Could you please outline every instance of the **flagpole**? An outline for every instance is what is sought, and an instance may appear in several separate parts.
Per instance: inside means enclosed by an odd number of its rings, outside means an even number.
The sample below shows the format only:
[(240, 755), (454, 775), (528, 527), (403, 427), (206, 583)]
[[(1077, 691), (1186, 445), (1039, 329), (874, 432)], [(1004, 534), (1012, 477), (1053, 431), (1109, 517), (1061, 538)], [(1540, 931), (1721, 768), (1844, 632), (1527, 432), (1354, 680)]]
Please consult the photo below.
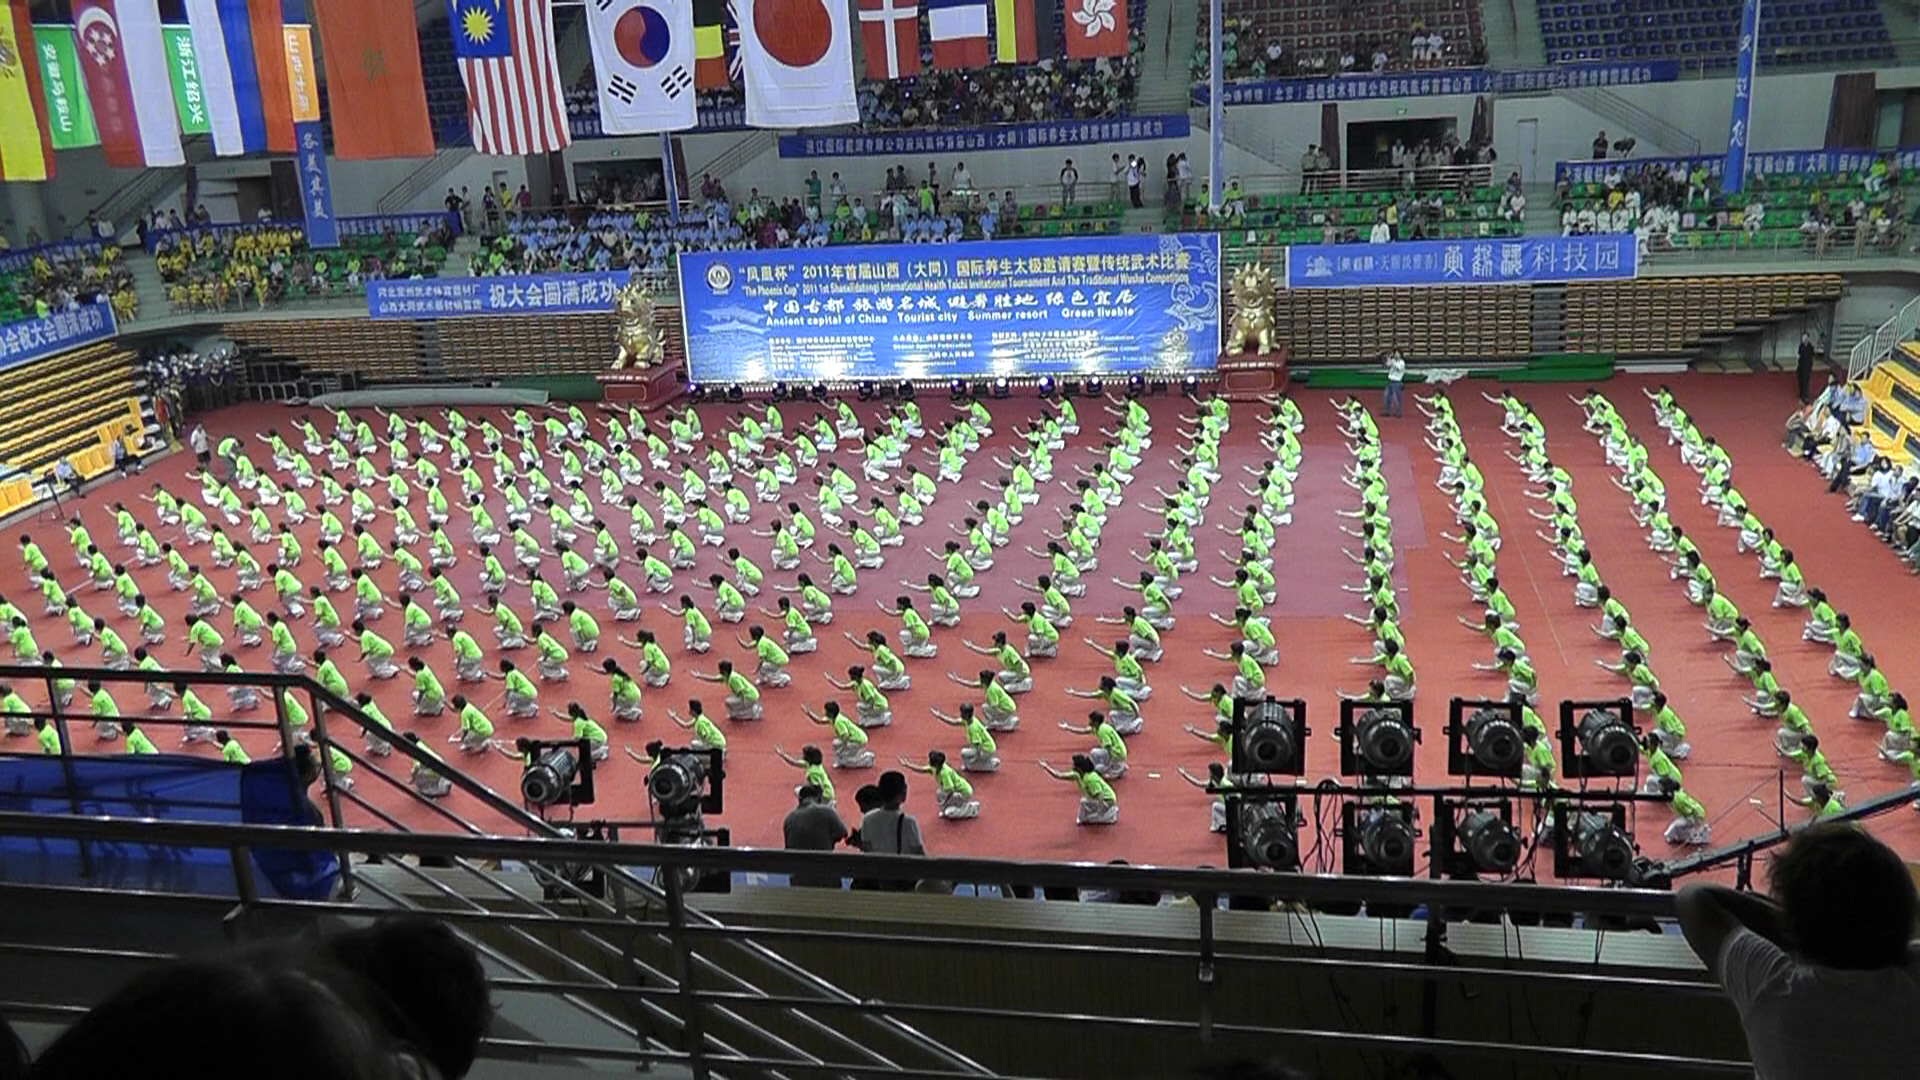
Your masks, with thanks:
[(664, 132), (660, 134), (661, 144), (661, 159), (664, 171), (665, 189), (668, 206), (667, 210), (669, 222), (674, 225), (680, 224), (680, 198), (674, 153), (673, 134)]
[(1223, 0), (1209, 0), (1209, 59), (1208, 131), (1209, 135), (1208, 162), (1208, 210), (1215, 213), (1220, 209), (1223, 180), (1224, 95), (1223, 44)]

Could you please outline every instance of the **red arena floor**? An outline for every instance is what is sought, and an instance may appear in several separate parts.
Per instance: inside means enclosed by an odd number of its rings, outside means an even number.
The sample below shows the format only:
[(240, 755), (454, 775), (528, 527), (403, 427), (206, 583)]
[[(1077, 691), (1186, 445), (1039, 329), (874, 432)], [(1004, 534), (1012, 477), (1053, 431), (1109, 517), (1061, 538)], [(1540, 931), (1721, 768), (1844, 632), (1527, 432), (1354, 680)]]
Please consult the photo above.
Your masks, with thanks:
[[(1149, 399), (1154, 441), (1123, 506), (1115, 509), (1058, 658), (1034, 662), (1035, 688), (1019, 699), (1021, 730), (999, 736), (1000, 773), (970, 775), (983, 810), (971, 821), (939, 820), (929, 778), (915, 777), (912, 801), (933, 852), (1051, 859), (1223, 865), (1224, 839), (1208, 831), (1208, 799), (1175, 770), (1202, 775), (1218, 751), (1183, 732), (1183, 724), (1211, 727), (1211, 708), (1179, 692), (1231, 680), (1231, 666), (1201, 653), (1226, 650), (1238, 634), (1207, 617), (1232, 611), (1231, 593), (1207, 580), (1229, 575), (1225, 526), (1245, 503), (1240, 466), (1263, 462), (1258, 406), (1235, 406), (1220, 456), (1224, 471), (1197, 537), (1200, 571), (1184, 576), (1164, 659), (1150, 666), (1145, 731), (1129, 740), (1131, 773), (1114, 784), (1122, 809), (1117, 825), (1075, 826), (1076, 792), (1040, 771), (1042, 759), (1062, 768), (1091, 741), (1055, 726), (1088, 712), (1066, 689), (1089, 689), (1112, 667), (1080, 639), (1114, 640), (1116, 628), (1094, 623), (1132, 599), (1109, 579), (1138, 573), (1127, 553), (1159, 526), (1155, 485), (1172, 490), (1179, 475), (1176, 427), (1190, 423), (1193, 404), (1175, 396)], [(1740, 698), (1747, 689), (1636, 525), (1600, 449), (1562, 385), (1523, 388), (1546, 426), (1553, 459), (1573, 472), (1581, 522), (1602, 576), (1652, 644), (1652, 665), (1691, 732), (1685, 786), (1708, 806), (1716, 844), (1773, 830), (1781, 778), (1769, 722), (1752, 717)], [(1812, 468), (1780, 450), (1779, 430), (1794, 401), (1791, 379), (1772, 376), (1683, 376), (1666, 380), (1699, 424), (1732, 452), (1735, 482), (1874, 651), (1895, 688), (1920, 685), (1920, 650), (1907, 647), (1920, 584), (1829, 494)], [(765, 720), (729, 724), (728, 810), (720, 819), (740, 845), (776, 845), (800, 774), (774, 753), (830, 741), (799, 709), (850, 698), (825, 683), (865, 657), (841, 636), (879, 629), (892, 641), (899, 621), (877, 609), (939, 565), (921, 549), (940, 546), (1005, 460), (1016, 428), (1041, 410), (1036, 398), (990, 401), (996, 432), (970, 459), (958, 490), (946, 486), (902, 547), (885, 548), (885, 569), (860, 571), (858, 595), (835, 598), (835, 622), (818, 628), (819, 652), (794, 657), (791, 686), (764, 691)], [(1347, 661), (1370, 652), (1371, 633), (1342, 616), (1362, 612), (1339, 511), (1358, 505), (1341, 477), (1351, 462), (1329, 394), (1301, 392), (1304, 454), (1291, 524), (1279, 529), (1274, 554), (1279, 596), (1268, 608), (1282, 660), (1268, 672), (1269, 692), (1310, 702), (1309, 781), (1338, 774), (1337, 690), (1360, 690), (1372, 670)], [(1398, 550), (1402, 625), (1418, 675), (1419, 781), (1445, 784), (1447, 698), (1500, 696), (1505, 677), (1469, 667), (1489, 659), (1486, 641), (1455, 621), (1480, 612), (1444, 556), (1458, 552), (1438, 534), (1456, 527), (1410, 395), (1407, 418), (1380, 420)], [(1673, 518), (1696, 538), (1723, 586), (1767, 642), (1781, 682), (1807, 710), (1851, 804), (1906, 786), (1908, 770), (1876, 759), (1882, 724), (1846, 718), (1855, 687), (1825, 673), (1830, 650), (1801, 641), (1802, 612), (1769, 607), (1773, 588), (1697, 498), (1696, 479), (1658, 429), (1642, 390), (1656, 381), (1621, 377), (1603, 385), (1668, 485)], [(1482, 382), (1460, 383), (1451, 398), (1506, 540), (1498, 567), (1531, 649), (1549, 723), (1558, 700), (1620, 696), (1625, 680), (1594, 665), (1619, 651), (1590, 632), (1597, 614), (1573, 606), (1571, 581), (1534, 531), (1523, 477)], [(962, 648), (1004, 628), (1017, 644), (1025, 631), (1000, 613), (1031, 595), (1013, 585), (1046, 569), (1023, 548), (1042, 548), (1070, 498), (1060, 486), (1094, 461), (1105, 416), (1095, 401), (1077, 400), (1083, 432), (1055, 456), (1055, 483), (1015, 530), (956, 628), (936, 628), (937, 658), (907, 660), (913, 688), (890, 693), (894, 724), (871, 732), (876, 768), (835, 774), (844, 814), (854, 817), (852, 792), (903, 756), (921, 762), (931, 747), (957, 758), (961, 734), (931, 717), (978, 696), (946, 678), (992, 665)], [(607, 716), (607, 683), (590, 669), (608, 654), (638, 673), (638, 655), (613, 641), (635, 629), (610, 619), (602, 591), (577, 596), (601, 621), (602, 653), (573, 656), (571, 685), (541, 684), (542, 710), (580, 700), (625, 748), (681, 736), (664, 711), (701, 697), (718, 717), (723, 690), (691, 677), (729, 656), (750, 672), (751, 652), (732, 643), (747, 627), (715, 624), (715, 649), (703, 657), (682, 650), (680, 620), (642, 591), (645, 619), (673, 660), (672, 686), (647, 692), (643, 720), (618, 725)], [(18, 556), (17, 536), (32, 533), (65, 582), (84, 579), (51, 512), (4, 530), (0, 589), (30, 617), (37, 638), (70, 665), (98, 663), (98, 650), (75, 646), (63, 618), (46, 614)], [(154, 482), (197, 502), (191, 455), (180, 452), (72, 502), (109, 558), (121, 558), (110, 507), (122, 500), (164, 541), (182, 542), (139, 497)], [(399, 728), (418, 731), (460, 767), (511, 798), (520, 769), (501, 754), (462, 757), (446, 744), (456, 717), (412, 718), (406, 678), (370, 680), (350, 644), (333, 652), (355, 689), (370, 689)], [(296, 410), (257, 403), (202, 417), (215, 443), (232, 432), (264, 470), (269, 453), (253, 436), (276, 426), (297, 450)], [(643, 766), (617, 748), (599, 773), (600, 799), (583, 817), (644, 817)], [(448, 573), (471, 607), (482, 600), (457, 477), (439, 454), (460, 560)], [(135, 575), (169, 623), (162, 663), (183, 665), (185, 594), (169, 591), (162, 566)], [(444, 820), (366, 773), (378, 760), (359, 767), (357, 790), (411, 828), (446, 828)], [(497, 680), (469, 695), (492, 716), (501, 738), (568, 735), (558, 719), (507, 720)], [(756, 501), (751, 524), (728, 526), (726, 534), (782, 585), (795, 575), (772, 569), (763, 532), (776, 507)], [(697, 570), (677, 572), (671, 599), (690, 591), (709, 612), (712, 593), (690, 586), (728, 568), (722, 549), (701, 546)], [(398, 610), (375, 627), (406, 656), (422, 655), (456, 694), (447, 642), (416, 651), (401, 645)], [(1920, 815), (1901, 811), (1870, 826), (1910, 857), (1920, 856)], [(1667, 811), (1643, 807), (1637, 835), (1654, 858), (1684, 853), (1661, 840)], [(80, 601), (137, 645), (137, 630), (105, 594), (83, 588)], [(308, 554), (298, 576), (319, 583), (313, 520), (297, 530)], [(929, 434), (954, 410), (941, 394), (920, 398)], [(700, 406), (709, 442), (739, 406)], [(494, 660), (490, 618), (470, 612), (465, 624)], [(456, 792), (445, 807), (474, 821), (496, 820)], [(811, 404), (783, 404), (789, 431), (814, 415)], [(256, 758), (272, 749), (273, 736), (256, 730), (242, 739)], [(374, 575), (390, 599), (399, 593), (391, 560)], [(629, 554), (624, 508), (604, 515)], [(806, 476), (782, 494), (814, 508)], [(512, 587), (506, 599), (530, 623), (524, 588)], [(154, 741), (173, 751), (178, 728), (154, 727)], [(497, 410), (468, 409), (466, 416), (512, 427)], [(387, 469), (383, 418), (367, 417), (383, 441), (375, 463)], [(314, 647), (310, 622), (293, 624), (303, 650)], [(245, 666), (265, 668), (266, 648), (246, 652)], [(83, 751), (94, 747), (90, 725), (73, 729)], [(504, 528), (504, 502), (490, 491), (487, 505)], [(250, 598), (263, 614), (273, 605), (270, 587)], [(882, 489), (862, 478), (855, 506)], [(234, 571), (206, 569), (225, 593)], [(1799, 792), (1799, 768), (1788, 763), (1786, 790)], [(858, 479), (858, 457), (843, 446), (841, 460)], [(214, 619), (233, 647), (230, 614)], [(252, 546), (262, 565), (272, 561), (271, 545)], [(44, 689), (18, 688), (37, 709)], [(384, 517), (372, 527), (384, 542), (393, 526)], [(641, 498), (653, 510), (652, 470)], [(857, 405), (869, 423), (883, 406)], [(334, 599), (351, 622), (350, 594)], [(749, 615), (776, 634), (779, 620)], [(539, 514), (529, 528), (547, 544)], [(304, 492), (317, 517), (318, 489)], [(749, 606), (774, 604), (770, 589)], [(120, 705), (144, 704), (123, 689)], [(531, 650), (515, 657), (531, 673)]]

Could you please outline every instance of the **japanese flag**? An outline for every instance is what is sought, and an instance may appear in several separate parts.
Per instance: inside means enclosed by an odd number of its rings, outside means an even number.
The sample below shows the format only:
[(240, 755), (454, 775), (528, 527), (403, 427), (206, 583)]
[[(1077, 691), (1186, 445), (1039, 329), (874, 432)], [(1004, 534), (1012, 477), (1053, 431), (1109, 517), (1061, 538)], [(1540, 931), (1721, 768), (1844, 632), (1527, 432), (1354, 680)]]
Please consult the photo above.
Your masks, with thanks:
[(805, 128), (858, 123), (859, 115), (856, 101), (849, 10), (845, 0), (737, 0), (748, 126), (767, 128)]

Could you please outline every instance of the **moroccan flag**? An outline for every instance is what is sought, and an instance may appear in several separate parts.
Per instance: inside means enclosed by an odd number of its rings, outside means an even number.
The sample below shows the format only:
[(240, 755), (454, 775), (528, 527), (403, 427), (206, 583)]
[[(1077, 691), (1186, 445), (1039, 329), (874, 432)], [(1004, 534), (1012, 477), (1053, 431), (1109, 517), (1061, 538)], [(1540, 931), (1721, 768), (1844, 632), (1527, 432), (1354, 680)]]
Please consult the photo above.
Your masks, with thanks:
[(1128, 8), (1126, 0), (1065, 0), (1065, 17), (1066, 53), (1069, 58), (1086, 59), (1125, 56), (1128, 50)]
[(432, 156), (435, 149), (424, 89), (414, 7), (385, 0), (327, 0), (314, 6), (326, 72), (325, 88), (333, 126), (336, 157), (351, 160)]
[(695, 44), (696, 61), (695, 86), (699, 89), (724, 89), (731, 85), (726, 48), (727, 0), (694, 0)]
[(29, 19), (26, 0), (8, 0), (0, 14), (0, 181), (39, 181), (49, 179), (54, 173), (54, 156), (33, 29)]

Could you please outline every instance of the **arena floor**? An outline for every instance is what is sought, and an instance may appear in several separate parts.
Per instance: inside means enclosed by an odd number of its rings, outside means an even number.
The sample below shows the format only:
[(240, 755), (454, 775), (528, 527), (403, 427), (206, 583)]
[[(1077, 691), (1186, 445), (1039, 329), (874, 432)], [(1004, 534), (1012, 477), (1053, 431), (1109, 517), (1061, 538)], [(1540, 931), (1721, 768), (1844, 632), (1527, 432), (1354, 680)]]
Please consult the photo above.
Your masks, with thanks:
[[(1123, 810), (1115, 826), (1076, 827), (1074, 789), (1044, 776), (1036, 761), (1062, 766), (1091, 740), (1054, 726), (1087, 711), (1065, 688), (1090, 688), (1110, 667), (1080, 637), (1112, 638), (1093, 617), (1117, 612), (1130, 596), (1107, 579), (1134, 569), (1126, 555), (1158, 521), (1134, 498), (1110, 515), (1098, 570), (1055, 659), (1035, 662), (1035, 689), (1020, 699), (1021, 731), (1000, 737), (1001, 773), (972, 776), (983, 810), (976, 820), (939, 821), (927, 778), (916, 778), (913, 800), (933, 852), (1052, 859), (1223, 865), (1224, 839), (1208, 831), (1208, 797), (1181, 780), (1177, 766), (1202, 775), (1215, 750), (1181, 731), (1183, 723), (1209, 724), (1210, 708), (1178, 693), (1230, 678), (1228, 664), (1200, 655), (1238, 637), (1206, 617), (1232, 604), (1206, 577), (1229, 575), (1220, 524), (1244, 498), (1218, 486), (1200, 540), (1200, 573), (1186, 577), (1163, 661), (1151, 667), (1145, 732), (1129, 740), (1132, 773), (1115, 784)], [(1691, 730), (1685, 785), (1709, 807), (1716, 843), (1772, 830), (1780, 781), (1770, 722), (1753, 718), (1741, 701), (1746, 682), (1729, 671), (1659, 556), (1648, 550), (1598, 446), (1563, 385), (1524, 389), (1546, 424), (1553, 457), (1573, 472), (1582, 523), (1602, 574), (1651, 642), (1653, 667)], [(1907, 648), (1920, 585), (1777, 438), (1794, 401), (1790, 377), (1693, 375), (1666, 379), (1698, 422), (1733, 453), (1736, 483), (1840, 610), (1847, 611), (1896, 687), (1920, 686), (1920, 649)], [(1269, 607), (1283, 659), (1267, 676), (1271, 692), (1310, 701), (1309, 780), (1337, 774), (1336, 690), (1362, 688), (1368, 671), (1347, 661), (1369, 651), (1370, 633), (1341, 616), (1362, 609), (1342, 585), (1359, 581), (1334, 512), (1357, 504), (1340, 476), (1350, 462), (1328, 394), (1302, 392), (1305, 454), (1292, 519), (1275, 544), (1278, 601)], [(1499, 695), (1504, 677), (1468, 667), (1488, 658), (1486, 643), (1455, 620), (1479, 612), (1444, 556), (1453, 518), (1418, 416), (1380, 421), (1397, 538), (1404, 632), (1420, 679), (1418, 779), (1445, 784), (1445, 700)], [(874, 608), (937, 567), (921, 546), (937, 547), (963, 515), (962, 493), (944, 490), (903, 547), (887, 549), (885, 569), (861, 571), (858, 596), (836, 598), (836, 622), (819, 630), (820, 652), (794, 658), (792, 686), (765, 691), (763, 722), (730, 725), (727, 825), (737, 845), (775, 845), (799, 775), (773, 752), (828, 740), (797, 711), (837, 696), (823, 680), (862, 658), (840, 632), (895, 631), (898, 621)], [(1728, 595), (1754, 619), (1785, 685), (1806, 708), (1852, 803), (1905, 786), (1908, 771), (1875, 758), (1882, 725), (1846, 719), (1854, 687), (1826, 675), (1827, 649), (1800, 641), (1801, 612), (1769, 607), (1772, 590), (1696, 496), (1694, 477), (1660, 435), (1641, 390), (1657, 380), (1618, 378), (1602, 386), (1648, 448), (1671, 493), (1674, 520), (1696, 536)], [(1571, 581), (1534, 533), (1520, 469), (1506, 460), (1498, 408), (1479, 397), (1489, 383), (1457, 384), (1454, 405), (1507, 541), (1498, 564), (1539, 673), (1544, 715), (1561, 699), (1618, 696), (1625, 681), (1593, 664), (1618, 652), (1590, 632), (1596, 614), (1573, 606)], [(926, 710), (952, 711), (973, 695), (944, 676), (981, 668), (959, 643), (1020, 630), (999, 613), (1029, 595), (1011, 584), (1044, 568), (1021, 549), (1058, 524), (1046, 501), (1029, 511), (956, 629), (935, 629), (938, 658), (908, 661), (914, 688), (890, 694), (895, 724), (872, 732), (877, 769), (835, 776), (848, 817), (854, 789), (903, 756), (919, 761), (934, 746), (955, 754), (962, 740)], [(674, 660), (673, 686), (649, 693), (639, 724), (607, 725), (617, 745), (678, 737), (663, 710), (699, 696), (719, 715), (720, 688), (690, 678), (727, 656), (751, 664), (730, 638), (746, 629), (716, 624), (714, 652), (698, 657), (682, 651), (679, 618), (653, 607), (645, 619)], [(69, 664), (97, 662), (97, 651), (76, 647), (62, 618), (44, 615), (17, 556), (17, 535), (32, 532), (60, 572), (78, 579), (62, 526), (50, 513), (4, 530), (0, 589), (33, 617), (35, 635)], [(173, 454), (136, 479), (104, 484), (75, 504), (104, 548), (113, 543), (112, 503), (122, 499), (150, 526), (153, 508), (135, 497), (156, 480), (184, 499), (198, 497), (190, 454)], [(408, 678), (373, 682), (346, 647), (338, 662), (356, 688), (369, 687), (395, 722), (443, 746), (456, 718), (413, 719), (407, 703)], [(1155, 443), (1130, 492), (1175, 484), (1175, 424), (1192, 410), (1182, 398), (1150, 398)], [(600, 773), (600, 802), (582, 817), (629, 818), (644, 814), (643, 767), (617, 750)], [(1020, 398), (991, 402), (997, 434), (970, 460), (962, 487), (969, 503), (998, 472), (988, 459), (1041, 404)], [(250, 437), (276, 425), (291, 435), (292, 410), (249, 404), (203, 417), (215, 442), (229, 432), (247, 436), (251, 457), (264, 466), (267, 448)], [(445, 827), (442, 819), (362, 768), (357, 789), (411, 828)], [(161, 566), (135, 574), (170, 623), (164, 663), (182, 664), (184, 594), (169, 592)], [(1221, 454), (1227, 471), (1261, 457), (1256, 406), (1237, 406)], [(607, 685), (576, 655), (572, 687), (543, 685), (543, 708), (577, 698), (604, 718)], [(504, 736), (567, 734), (557, 719), (507, 721), (496, 681), (474, 694)], [(1082, 400), (1083, 433), (1056, 457), (1056, 481), (1091, 463), (1103, 415)], [(1909, 857), (1920, 857), (1920, 814), (1893, 813), (1871, 826)], [(513, 795), (519, 767), (498, 754), (459, 759), (494, 790)], [(450, 576), (471, 605), (481, 598), (458, 502), (448, 530), (464, 550)], [(754, 522), (727, 530), (776, 582), (790, 582), (746, 529), (765, 529), (772, 508), (756, 503)], [(1637, 829), (1647, 855), (1677, 854), (1659, 836), (1669, 815), (1651, 807)], [(611, 636), (633, 630), (604, 616), (604, 594), (587, 593), (612, 654), (639, 668)], [(118, 617), (108, 595), (83, 591), (83, 601), (137, 643), (131, 620)], [(698, 570), (677, 573), (678, 586), (726, 569), (720, 550), (702, 546)], [(444, 641), (422, 652), (454, 694), (450, 651)], [(301, 579), (317, 583), (316, 525), (307, 522)], [(950, 411), (942, 395), (921, 397), (929, 431)], [(445, 806), (476, 821), (494, 820), (456, 792)], [(707, 404), (701, 410), (710, 438), (733, 407)], [(257, 758), (275, 741), (257, 731), (242, 739)], [(489, 619), (470, 614), (467, 625), (490, 648)], [(813, 413), (804, 403), (784, 406), (790, 428)], [(390, 598), (397, 593), (392, 563), (375, 574)], [(400, 648), (398, 612), (377, 628)], [(607, 513), (625, 547), (625, 512)], [(155, 741), (173, 750), (174, 729), (155, 729)], [(209, 572), (223, 590), (233, 583), (231, 570)], [(303, 647), (313, 647), (308, 625), (294, 624)], [(524, 616), (525, 592), (507, 593)], [(242, 662), (265, 666), (264, 648)]]

